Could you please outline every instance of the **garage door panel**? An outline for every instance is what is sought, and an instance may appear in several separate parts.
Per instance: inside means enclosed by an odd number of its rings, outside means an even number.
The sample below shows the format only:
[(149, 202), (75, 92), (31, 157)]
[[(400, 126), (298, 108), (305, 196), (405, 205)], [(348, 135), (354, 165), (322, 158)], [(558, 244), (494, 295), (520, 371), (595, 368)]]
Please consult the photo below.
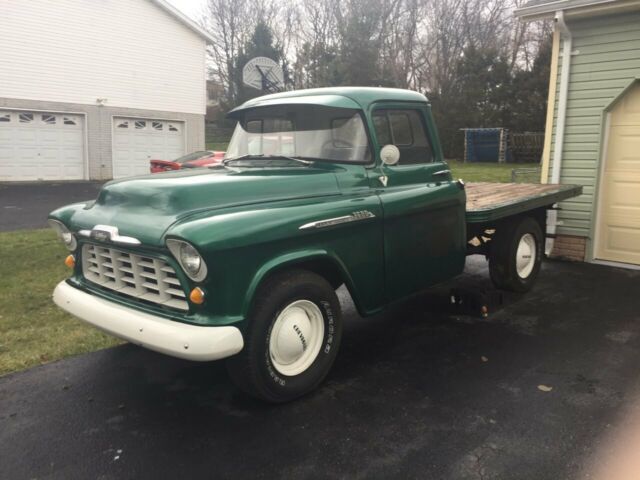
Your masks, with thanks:
[(37, 129), (37, 140), (40, 145), (51, 145), (56, 146), (60, 144), (62, 139), (62, 132), (58, 129), (51, 129), (46, 128), (42, 129)]
[(7, 113), (0, 112), (0, 116), (6, 121), (0, 121), (0, 180), (22, 181), (37, 180), (72, 180), (84, 178), (84, 117), (80, 115), (55, 113), (15, 111)]
[(605, 259), (609, 260), (635, 264), (640, 264), (640, 225), (636, 228), (629, 226), (620, 226), (612, 225), (606, 231), (602, 240), (602, 249)]
[(152, 158), (161, 159), (173, 159), (185, 154), (184, 128), (181, 123), (163, 120), (124, 118), (114, 118), (114, 141), (113, 176), (116, 178), (133, 175), (149, 174), (149, 162)]
[(615, 171), (626, 170), (640, 172), (640, 125), (633, 127), (611, 127), (610, 141), (610, 147), (608, 150), (608, 158), (615, 159), (611, 162), (608, 161), (604, 171)]
[(68, 165), (63, 165), (62, 170), (62, 175), (65, 177), (75, 177), (82, 176), (82, 169), (80, 166), (72, 164), (66, 164)]
[(47, 166), (39, 166), (38, 171), (41, 176), (54, 179), (58, 179), (61, 178), (61, 165), (49, 165)]
[(83, 144), (83, 139), (82, 132), (77, 130), (73, 130), (69, 131), (63, 130), (60, 136), (60, 144), (64, 146), (72, 146), (76, 148), (81, 148), (82, 142)]
[(0, 127), (0, 145), (2, 145), (6, 147), (8, 144), (8, 140), (10, 140), (14, 138), (16, 134), (14, 129), (12, 128), (4, 128)]
[(626, 176), (617, 174), (619, 175), (605, 175), (603, 182), (604, 189), (608, 194), (606, 208), (613, 213), (617, 209), (627, 209), (627, 208), (640, 210), (640, 176), (630, 175)]
[(14, 153), (17, 166), (22, 163), (29, 162), (37, 163), (38, 157), (39, 148), (35, 147), (27, 146), (18, 146)]
[(60, 148), (63, 158), (65, 158), (65, 164), (71, 163), (77, 167), (81, 166), (82, 156), (83, 158), (83, 152), (82, 148), (71, 146), (64, 146)]
[[(154, 144), (153, 140), (147, 135), (143, 133), (135, 131), (132, 139), (133, 145), (137, 148), (144, 148), (145, 150), (150, 147)], [(162, 139), (158, 140), (162, 142)]]
[(54, 166), (60, 166), (60, 162), (59, 160), (61, 156), (58, 148), (50, 149), (44, 149), (44, 148), (40, 150), (38, 160), (45, 166), (53, 165)]
[(14, 137), (12, 140), (16, 140), (18, 145), (22, 144), (37, 145), (38, 137), (36, 129), (30, 128), (19, 128), (19, 127), (14, 130)]
[(14, 148), (9, 146), (3, 145), (2, 139), (0, 139), (0, 160), (9, 161), (13, 158), (14, 154)]
[(29, 164), (14, 165), (20, 167), (20, 169), (14, 169), (13, 172), (21, 172), (18, 174), (14, 173), (14, 177), (11, 179), (18, 180), (31, 179), (35, 178), (39, 178), (39, 169), (40, 165), (28, 163)]

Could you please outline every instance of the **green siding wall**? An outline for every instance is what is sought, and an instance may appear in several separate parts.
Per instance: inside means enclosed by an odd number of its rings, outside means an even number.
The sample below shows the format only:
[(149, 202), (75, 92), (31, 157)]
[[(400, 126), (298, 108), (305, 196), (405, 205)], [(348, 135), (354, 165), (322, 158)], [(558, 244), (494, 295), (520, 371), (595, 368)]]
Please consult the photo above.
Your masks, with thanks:
[[(571, 22), (569, 26), (573, 37), (573, 51), (569, 86), (561, 176), (561, 182), (584, 185), (583, 195), (562, 203), (559, 218), (563, 223), (558, 229), (559, 233), (592, 238), (591, 221), (596, 209), (595, 195), (596, 191), (604, 117), (603, 112), (635, 78), (640, 78), (640, 12)], [(553, 160), (559, 91), (562, 64), (563, 48), (561, 39), (557, 89), (549, 175), (550, 177)]]

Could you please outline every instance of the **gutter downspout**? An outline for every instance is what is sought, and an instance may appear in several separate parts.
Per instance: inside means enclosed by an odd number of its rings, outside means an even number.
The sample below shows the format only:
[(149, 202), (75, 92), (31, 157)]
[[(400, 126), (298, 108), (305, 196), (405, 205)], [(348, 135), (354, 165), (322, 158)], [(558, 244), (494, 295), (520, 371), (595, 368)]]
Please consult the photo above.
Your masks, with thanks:
[[(561, 78), (558, 101), (558, 110), (556, 127), (553, 159), (551, 179), (550, 183), (557, 185), (560, 181), (566, 115), (572, 48), (572, 38), (571, 33), (564, 19), (564, 12), (561, 10), (556, 12), (555, 21), (563, 39)], [(557, 210), (550, 210), (548, 213), (548, 220), (547, 233), (552, 236), (546, 241), (546, 254), (549, 255), (553, 249), (554, 242), (558, 224), (557, 215)], [(551, 104), (548, 108), (555, 108)]]

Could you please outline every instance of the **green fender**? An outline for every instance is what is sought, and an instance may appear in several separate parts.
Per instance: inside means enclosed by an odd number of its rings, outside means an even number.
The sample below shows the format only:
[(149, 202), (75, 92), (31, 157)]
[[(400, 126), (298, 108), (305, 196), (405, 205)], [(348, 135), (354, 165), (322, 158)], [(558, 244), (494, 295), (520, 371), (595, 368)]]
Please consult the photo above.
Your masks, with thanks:
[(325, 249), (315, 249), (311, 250), (306, 250), (290, 252), (271, 259), (260, 267), (256, 272), (246, 291), (242, 307), (242, 315), (247, 318), (251, 309), (255, 293), (263, 281), (271, 274), (285, 267), (290, 267), (310, 261), (314, 261), (321, 260), (330, 262), (333, 266), (337, 268), (355, 303), (359, 311), (357, 294), (354, 287), (354, 283), (344, 264), (336, 254)]

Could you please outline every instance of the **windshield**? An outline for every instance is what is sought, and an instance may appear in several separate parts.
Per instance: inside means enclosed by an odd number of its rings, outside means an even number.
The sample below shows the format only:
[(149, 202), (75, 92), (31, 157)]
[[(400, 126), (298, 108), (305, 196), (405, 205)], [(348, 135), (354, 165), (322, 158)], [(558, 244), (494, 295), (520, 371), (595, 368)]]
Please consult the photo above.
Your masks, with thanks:
[(281, 105), (277, 106), (261, 107), (249, 111), (238, 121), (224, 158), (234, 158), (242, 156), (281, 156), (296, 157), (309, 160), (329, 161), (355, 163), (368, 163), (371, 157), (367, 135), (359, 110), (311, 105)]
[(213, 153), (214, 152), (206, 151), (197, 151), (180, 157), (174, 160), (173, 161), (173, 162), (178, 163), (182, 163), (194, 160), (196, 160), (209, 155)]

